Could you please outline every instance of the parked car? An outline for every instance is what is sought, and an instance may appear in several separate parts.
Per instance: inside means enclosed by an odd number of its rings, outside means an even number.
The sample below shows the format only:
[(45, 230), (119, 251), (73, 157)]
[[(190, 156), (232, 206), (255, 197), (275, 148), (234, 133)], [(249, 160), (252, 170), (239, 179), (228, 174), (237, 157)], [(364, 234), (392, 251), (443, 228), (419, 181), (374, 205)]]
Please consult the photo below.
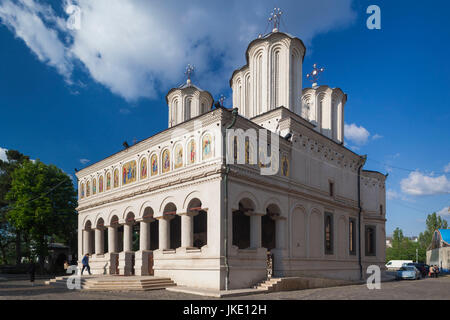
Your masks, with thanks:
[(397, 271), (396, 278), (399, 279), (410, 279), (414, 280), (421, 279), (421, 272), (414, 266), (403, 266)]
[(422, 278), (427, 276), (429, 272), (429, 266), (423, 263), (407, 263), (406, 266), (413, 266), (417, 268), (421, 273)]
[(400, 268), (405, 264), (414, 262), (411, 260), (391, 260), (384, 266), (389, 269), (398, 269)]

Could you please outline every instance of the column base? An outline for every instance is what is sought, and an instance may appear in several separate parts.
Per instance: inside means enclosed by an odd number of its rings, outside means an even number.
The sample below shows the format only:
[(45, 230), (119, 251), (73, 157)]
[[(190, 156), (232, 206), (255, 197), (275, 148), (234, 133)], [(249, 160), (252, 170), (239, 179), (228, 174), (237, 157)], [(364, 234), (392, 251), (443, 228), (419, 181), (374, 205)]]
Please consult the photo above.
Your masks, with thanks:
[(119, 255), (119, 260), (118, 258), (119, 266), (118, 264), (119, 275), (129, 276), (134, 275), (134, 252), (120, 252)]
[(148, 275), (153, 275), (153, 251), (147, 250), (142, 250), (144, 251), (139, 251), (135, 252), (135, 264), (134, 268), (135, 272), (135, 275), (143, 276)]

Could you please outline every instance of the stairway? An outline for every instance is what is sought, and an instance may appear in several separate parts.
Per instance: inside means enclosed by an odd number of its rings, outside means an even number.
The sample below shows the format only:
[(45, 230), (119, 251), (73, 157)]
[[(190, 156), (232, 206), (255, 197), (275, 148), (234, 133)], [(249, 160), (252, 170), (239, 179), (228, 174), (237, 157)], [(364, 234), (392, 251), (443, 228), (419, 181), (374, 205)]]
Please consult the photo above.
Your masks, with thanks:
[[(146, 291), (151, 290), (164, 289), (170, 286), (174, 286), (176, 285), (170, 278), (156, 277), (141, 277), (133, 276), (135, 277), (113, 276), (93, 276), (91, 277), (87, 276), (81, 278), (81, 290), (98, 291)], [(67, 277), (58, 277), (46, 282), (47, 285), (52, 285), (62, 287), (67, 287)]]
[(270, 278), (270, 279), (263, 281), (254, 286), (253, 288), (264, 291), (271, 292), (277, 291), (277, 285), (281, 283), (282, 279), (283, 278)]

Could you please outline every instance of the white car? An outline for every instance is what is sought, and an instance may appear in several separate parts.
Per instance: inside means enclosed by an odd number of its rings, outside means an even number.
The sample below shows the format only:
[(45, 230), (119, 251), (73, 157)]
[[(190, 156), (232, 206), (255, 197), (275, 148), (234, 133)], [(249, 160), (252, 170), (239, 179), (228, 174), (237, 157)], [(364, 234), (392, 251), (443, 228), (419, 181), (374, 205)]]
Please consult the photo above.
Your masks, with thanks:
[(387, 269), (398, 269), (405, 265), (409, 263), (413, 263), (413, 261), (411, 260), (391, 260), (385, 265)]

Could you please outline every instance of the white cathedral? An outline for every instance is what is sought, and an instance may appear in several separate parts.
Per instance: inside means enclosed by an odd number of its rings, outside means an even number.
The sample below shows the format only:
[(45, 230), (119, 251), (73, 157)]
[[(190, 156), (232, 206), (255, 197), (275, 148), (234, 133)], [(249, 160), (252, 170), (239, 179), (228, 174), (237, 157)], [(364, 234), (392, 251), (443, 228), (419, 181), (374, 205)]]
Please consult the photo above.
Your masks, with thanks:
[[(269, 265), (274, 277), (312, 276), (356, 281), (364, 276), (368, 265), (378, 265), (383, 268), (385, 261), (385, 175), (378, 172), (363, 170), (366, 158), (355, 153), (344, 146), (344, 108), (348, 96), (340, 89), (323, 85), (302, 89), (303, 60), (306, 48), (300, 39), (279, 31), (276, 24), (271, 33), (259, 37), (250, 43), (246, 52), (247, 64), (233, 73), (229, 82), (233, 92), (233, 110), (213, 105), (212, 94), (195, 86), (190, 79), (182, 86), (170, 90), (167, 96), (169, 128), (77, 172), (79, 188), (78, 225), (78, 255), (80, 262), (84, 254), (91, 253), (90, 263), (93, 274), (146, 275), (169, 277), (178, 285), (219, 290), (250, 287), (267, 278)], [(227, 128), (243, 132), (269, 130), (273, 145), (273, 136), (279, 137), (278, 150), (271, 149), (270, 162), (277, 172), (261, 175), (261, 169), (266, 165), (255, 159), (260, 150), (250, 136), (239, 142), (245, 144), (245, 161), (240, 164), (227, 162), (227, 150), (240, 149), (236, 137), (227, 135)]]

